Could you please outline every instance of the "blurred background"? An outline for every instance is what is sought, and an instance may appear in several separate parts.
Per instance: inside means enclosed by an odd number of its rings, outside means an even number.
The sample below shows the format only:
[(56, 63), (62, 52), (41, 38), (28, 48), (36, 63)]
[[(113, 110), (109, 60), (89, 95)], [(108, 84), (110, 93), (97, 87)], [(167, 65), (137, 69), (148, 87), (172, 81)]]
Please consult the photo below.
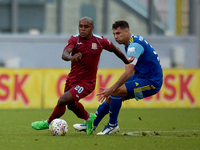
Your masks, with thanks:
[[(70, 63), (66, 63), (61, 58), (62, 52), (70, 36), (78, 33), (78, 22), (81, 17), (88, 16), (94, 20), (94, 34), (102, 35), (109, 39), (115, 44), (124, 52), (124, 46), (117, 44), (114, 39), (112, 33), (112, 23), (117, 20), (123, 19), (129, 22), (131, 32), (136, 35), (142, 35), (155, 49), (159, 55), (163, 68), (199, 68), (200, 64), (199, 58), (200, 54), (199, 41), (200, 43), (200, 9), (200, 0), (72, 0), (0, 0), (0, 67), (4, 68), (65, 68), (70, 67)], [(102, 54), (99, 66), (101, 68), (123, 68), (124, 64), (115, 55), (105, 51)]]

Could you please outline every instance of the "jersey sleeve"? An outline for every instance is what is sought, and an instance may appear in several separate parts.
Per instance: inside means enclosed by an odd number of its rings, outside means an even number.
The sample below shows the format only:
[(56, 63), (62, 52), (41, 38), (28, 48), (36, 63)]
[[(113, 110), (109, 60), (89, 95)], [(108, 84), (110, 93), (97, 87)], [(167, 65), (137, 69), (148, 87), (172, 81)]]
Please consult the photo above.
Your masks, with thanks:
[(142, 46), (138, 43), (134, 43), (130, 44), (127, 50), (127, 57), (131, 57), (131, 55), (134, 55), (134, 58), (138, 59), (140, 56), (140, 55), (144, 53), (144, 50), (143, 46)]
[(132, 63), (131, 61), (131, 64), (136, 65), (137, 62), (139, 57), (140, 57), (140, 55), (144, 53), (144, 48), (138, 43), (133, 43), (131, 44), (130, 44), (127, 50), (127, 57), (131, 58), (131, 55), (134, 55), (134, 59)]
[(71, 36), (66, 45), (64, 49), (70, 48), (74, 49), (75, 45), (76, 47), (77, 42), (75, 37), (73, 36)]
[(102, 43), (103, 49), (110, 50), (113, 45), (113, 43), (111, 41), (104, 37), (102, 37), (103, 39), (101, 45)]

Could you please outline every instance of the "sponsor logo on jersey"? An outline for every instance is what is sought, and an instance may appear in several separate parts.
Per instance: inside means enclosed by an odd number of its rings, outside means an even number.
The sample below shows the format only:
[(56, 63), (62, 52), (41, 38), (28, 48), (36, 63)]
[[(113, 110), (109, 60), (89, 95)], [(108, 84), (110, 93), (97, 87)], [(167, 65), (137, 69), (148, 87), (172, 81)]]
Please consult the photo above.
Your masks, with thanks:
[(84, 44), (81, 42), (76, 43), (79, 45)]
[(133, 54), (135, 51), (135, 47), (129, 47), (128, 50), (128, 52)]
[(96, 43), (92, 43), (92, 49), (95, 49), (93, 50), (97, 49), (97, 44)]
[(138, 86), (140, 84), (136, 82), (135, 81), (135, 85)]

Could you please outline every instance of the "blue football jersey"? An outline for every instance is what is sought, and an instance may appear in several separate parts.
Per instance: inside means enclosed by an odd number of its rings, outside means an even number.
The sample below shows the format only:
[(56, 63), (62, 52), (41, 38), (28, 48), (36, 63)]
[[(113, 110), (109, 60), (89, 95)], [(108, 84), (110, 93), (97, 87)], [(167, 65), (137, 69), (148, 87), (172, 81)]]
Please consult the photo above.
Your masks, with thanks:
[(151, 80), (154, 82), (158, 82), (158, 84), (162, 84), (162, 79), (163, 75), (162, 70), (160, 63), (160, 61), (158, 55), (151, 45), (141, 36), (139, 35), (131, 35), (131, 36), (128, 43), (128, 47), (126, 46), (125, 45), (125, 49), (127, 57), (130, 57), (132, 54), (137, 60), (137, 62), (135, 66), (135, 76), (140, 77), (138, 78), (143, 78)]

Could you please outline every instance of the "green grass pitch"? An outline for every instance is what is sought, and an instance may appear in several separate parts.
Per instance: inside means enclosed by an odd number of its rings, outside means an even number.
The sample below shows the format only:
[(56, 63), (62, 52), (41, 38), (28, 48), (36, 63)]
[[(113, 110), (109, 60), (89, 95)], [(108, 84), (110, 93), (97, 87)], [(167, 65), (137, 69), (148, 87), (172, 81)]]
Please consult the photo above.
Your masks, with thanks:
[[(64, 136), (58, 137), (52, 136), (48, 130), (37, 131), (31, 128), (31, 122), (42, 120), (46, 120), (52, 112), (52, 109), (0, 109), (0, 150), (73, 150), (147, 150), (200, 150), (200, 109), (192, 108), (171, 109), (165, 108), (161, 109), (132, 109), (122, 108), (118, 120), (118, 122), (121, 131), (116, 134), (103, 136), (97, 136), (96, 133), (101, 131), (109, 119), (108, 115), (102, 120), (95, 132), (87, 136), (85, 132), (78, 132), (73, 129), (73, 124), (78, 123), (83, 123), (84, 121), (76, 117), (71, 111), (67, 110), (62, 119), (66, 120), (69, 126), (69, 132)], [(86, 109), (90, 112), (95, 112), (97, 109)]]

